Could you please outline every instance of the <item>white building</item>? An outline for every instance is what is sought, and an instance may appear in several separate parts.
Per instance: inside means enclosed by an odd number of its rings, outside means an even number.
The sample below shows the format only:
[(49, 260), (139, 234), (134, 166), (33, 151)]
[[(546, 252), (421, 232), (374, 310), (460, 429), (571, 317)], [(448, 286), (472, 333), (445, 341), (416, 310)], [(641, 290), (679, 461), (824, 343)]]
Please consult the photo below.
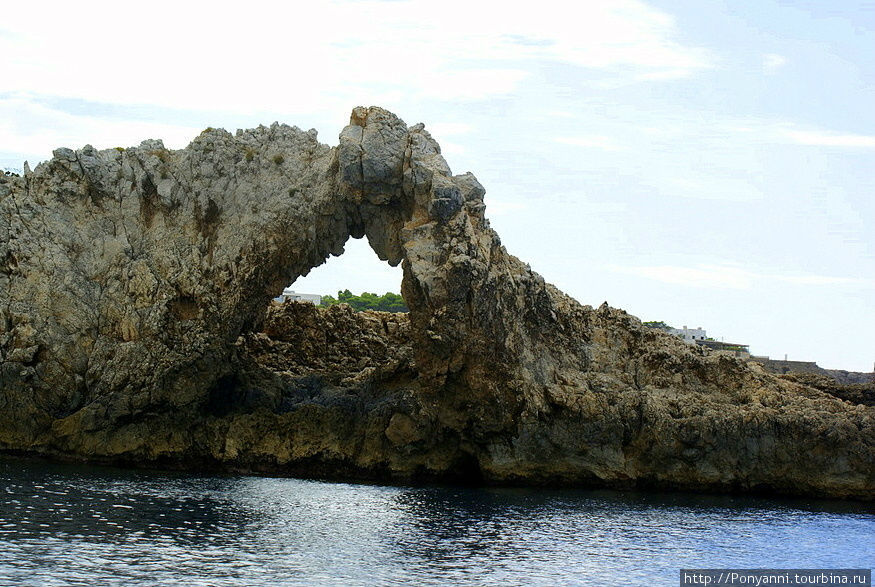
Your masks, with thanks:
[(285, 302), (286, 300), (310, 302), (317, 306), (321, 304), (322, 296), (315, 294), (299, 293), (289, 288), (285, 288), (280, 296), (274, 299), (274, 301), (281, 302)]
[(680, 338), (690, 344), (694, 344), (698, 341), (704, 341), (707, 337), (706, 331), (700, 327), (689, 329), (685, 324), (682, 329), (671, 328), (668, 332)]

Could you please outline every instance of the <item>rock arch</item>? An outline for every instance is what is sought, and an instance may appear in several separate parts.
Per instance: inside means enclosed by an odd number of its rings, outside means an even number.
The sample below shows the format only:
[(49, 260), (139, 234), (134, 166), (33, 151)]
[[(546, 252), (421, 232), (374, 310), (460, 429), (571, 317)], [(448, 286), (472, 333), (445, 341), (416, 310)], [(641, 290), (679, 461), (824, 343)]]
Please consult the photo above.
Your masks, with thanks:
[[(488, 482), (636, 485), (718, 489), (768, 489), (782, 492), (872, 497), (874, 432), (872, 408), (852, 406), (817, 391), (770, 376), (734, 358), (712, 354), (645, 327), (621, 310), (583, 306), (554, 288), (505, 250), (484, 216), (484, 189), (471, 174), (453, 175), (423, 124), (410, 127), (387, 110), (356, 107), (335, 148), (319, 144), (315, 134), (279, 124), (236, 133), (208, 128), (184, 150), (168, 151), (160, 141), (145, 141), (137, 148), (100, 151), (59, 149), (52, 160), (21, 176), (0, 179), (0, 449), (129, 462), (157, 462), (324, 475), (408, 479), (480, 474)], [(260, 330), (267, 302), (286, 284), (340, 251), (349, 237), (366, 237), (379, 258), (403, 267), (402, 292), (411, 311), (409, 325), (381, 326), (392, 343), (410, 350), (392, 369), (376, 369), (329, 385), (260, 366), (242, 335)], [(313, 310), (273, 318), (331, 328), (346, 336), (376, 332), (366, 318)]]

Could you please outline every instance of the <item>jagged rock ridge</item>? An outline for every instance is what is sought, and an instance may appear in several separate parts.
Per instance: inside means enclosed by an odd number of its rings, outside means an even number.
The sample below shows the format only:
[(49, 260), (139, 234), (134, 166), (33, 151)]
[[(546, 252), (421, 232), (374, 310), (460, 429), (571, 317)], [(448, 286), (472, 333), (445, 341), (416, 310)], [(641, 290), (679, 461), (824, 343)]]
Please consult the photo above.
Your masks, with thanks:
[[(232, 134), (208, 128), (184, 150), (169, 151), (157, 140), (127, 150), (57, 150), (53, 159), (21, 177), (0, 179), (0, 449), (120, 462), (146, 462), (331, 476), (406, 480), (474, 477), (485, 482), (555, 483), (754, 490), (870, 498), (875, 487), (873, 410), (765, 373), (734, 358), (706, 352), (648, 328), (621, 310), (583, 306), (554, 288), (505, 250), (484, 216), (484, 189), (471, 174), (453, 176), (428, 132), (378, 108), (356, 108), (335, 149), (318, 143), (314, 133), (279, 125)], [(364, 236), (380, 258), (403, 267), (402, 292), (410, 310), (409, 323), (283, 307), (263, 320), (268, 302), (283, 286), (343, 249), (347, 238)]]

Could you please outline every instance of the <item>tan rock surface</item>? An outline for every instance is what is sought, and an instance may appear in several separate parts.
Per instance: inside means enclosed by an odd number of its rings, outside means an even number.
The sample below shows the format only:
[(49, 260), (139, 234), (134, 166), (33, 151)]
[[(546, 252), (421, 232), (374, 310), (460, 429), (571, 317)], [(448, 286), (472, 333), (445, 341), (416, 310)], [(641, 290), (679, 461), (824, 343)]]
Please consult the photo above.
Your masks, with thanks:
[[(788, 493), (870, 498), (875, 494), (875, 411), (718, 354), (709, 355), (670, 336), (644, 328), (636, 318), (606, 305), (596, 309), (578, 304), (506, 252), (484, 215), (483, 189), (472, 174), (452, 176), (438, 146), (421, 125), (410, 127), (385, 110), (356, 108), (335, 149), (317, 143), (314, 133), (278, 125), (232, 134), (208, 129), (183, 151), (168, 151), (156, 140), (125, 151), (63, 150), (23, 178), (0, 178), (0, 425), (0, 448), (88, 459), (397, 480), (452, 478), (501, 483), (547, 483), (674, 487), (711, 490), (769, 490)], [(269, 299), (288, 283), (340, 250), (347, 238), (364, 236), (381, 259), (402, 264), (409, 318), (287, 305), (265, 312)]]

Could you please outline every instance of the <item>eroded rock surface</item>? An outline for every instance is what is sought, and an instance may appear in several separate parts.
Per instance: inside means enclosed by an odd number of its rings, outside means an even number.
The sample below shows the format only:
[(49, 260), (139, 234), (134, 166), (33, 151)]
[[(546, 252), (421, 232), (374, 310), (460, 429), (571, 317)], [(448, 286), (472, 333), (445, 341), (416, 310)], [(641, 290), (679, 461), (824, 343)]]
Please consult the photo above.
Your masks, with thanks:
[[(232, 134), (210, 128), (182, 151), (168, 151), (156, 140), (125, 151), (65, 150), (21, 178), (0, 179), (0, 448), (78, 458), (277, 471), (309, 475), (406, 480), (460, 478), (492, 482), (581, 484), (747, 490), (870, 498), (875, 494), (875, 409), (847, 401), (643, 327), (636, 318), (613, 308), (583, 306), (554, 288), (505, 250), (484, 216), (484, 189), (471, 174), (452, 175), (436, 143), (420, 124), (410, 127), (384, 109), (356, 108), (335, 149), (317, 143), (315, 133), (278, 125)], [(403, 291), (410, 319), (288, 305), (266, 311), (268, 300), (286, 284), (341, 250), (348, 237), (366, 236), (380, 258), (403, 266)]]

